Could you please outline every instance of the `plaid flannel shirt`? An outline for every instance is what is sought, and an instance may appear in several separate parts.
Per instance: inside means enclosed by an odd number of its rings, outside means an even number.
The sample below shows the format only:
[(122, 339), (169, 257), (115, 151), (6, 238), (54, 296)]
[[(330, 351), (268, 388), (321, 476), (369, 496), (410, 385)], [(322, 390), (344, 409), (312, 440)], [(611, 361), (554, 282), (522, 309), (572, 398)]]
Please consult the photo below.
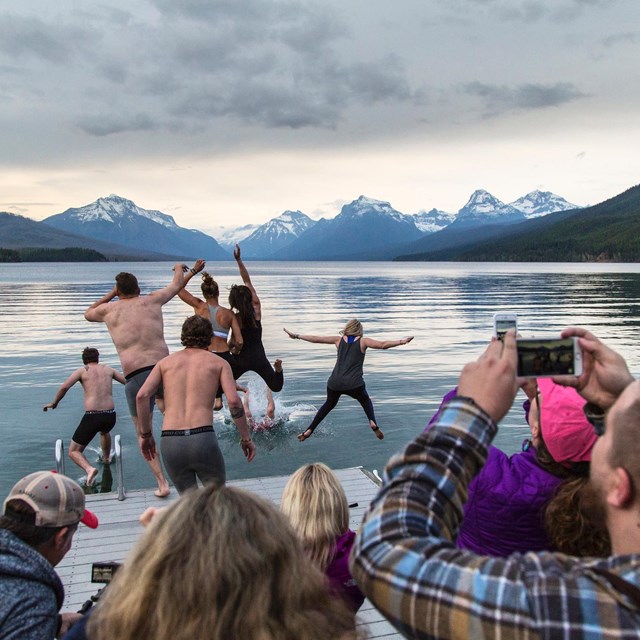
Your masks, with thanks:
[(472, 403), (456, 397), (446, 407), (434, 427), (419, 436), (388, 463), (382, 488), (370, 507), (357, 537), (351, 558), (352, 572), (364, 593), (407, 638), (470, 639), (498, 638), (502, 640), (538, 638), (565, 639), (640, 638), (640, 609), (637, 603), (596, 571), (605, 569), (634, 586), (640, 586), (640, 555), (614, 556), (607, 559), (580, 559), (556, 553), (515, 554), (507, 558), (481, 556), (457, 548), (453, 544), (463, 512), (469, 482), (484, 464), (488, 447), (497, 429), (496, 424)]

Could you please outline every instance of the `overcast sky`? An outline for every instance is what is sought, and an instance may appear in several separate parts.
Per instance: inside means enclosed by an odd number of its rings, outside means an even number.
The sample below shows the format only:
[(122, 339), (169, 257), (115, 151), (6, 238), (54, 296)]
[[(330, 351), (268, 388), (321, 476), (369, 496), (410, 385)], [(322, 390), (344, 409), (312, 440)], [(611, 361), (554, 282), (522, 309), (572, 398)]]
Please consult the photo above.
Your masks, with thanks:
[(640, 182), (640, 2), (636, 0), (332, 0), (107, 0), (89, 3), (78, 0), (4, 0), (0, 6), (0, 209), (39, 219), (116, 192), (142, 207), (170, 213), (181, 226), (203, 229), (264, 222), (287, 209), (299, 209), (313, 217), (336, 215), (341, 205), (363, 195), (387, 201), (405, 214), (435, 208), (457, 212), (476, 188), (484, 188), (507, 203), (536, 188), (550, 190), (579, 205), (596, 204)]

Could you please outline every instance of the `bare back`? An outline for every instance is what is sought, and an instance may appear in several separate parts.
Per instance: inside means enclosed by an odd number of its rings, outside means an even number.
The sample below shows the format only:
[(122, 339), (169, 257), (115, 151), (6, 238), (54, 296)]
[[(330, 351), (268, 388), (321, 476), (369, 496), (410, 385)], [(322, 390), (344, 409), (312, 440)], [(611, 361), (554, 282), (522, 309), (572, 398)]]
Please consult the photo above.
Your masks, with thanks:
[(90, 363), (78, 370), (80, 373), (79, 379), (84, 391), (84, 405), (85, 411), (101, 411), (114, 409), (114, 404), (112, 392), (112, 383), (116, 372), (110, 367), (96, 363)]
[[(226, 364), (222, 359), (204, 349), (187, 348), (163, 359), (158, 365), (161, 373), (164, 391), (165, 409), (163, 429), (186, 429), (211, 425), (213, 420), (213, 410), (215, 395), (221, 380), (222, 369)], [(230, 381), (234, 382), (229, 369)]]
[(127, 375), (137, 369), (155, 364), (170, 353), (164, 338), (162, 302), (151, 295), (142, 295), (134, 297), (121, 299), (106, 305), (103, 318), (118, 353), (124, 374)]

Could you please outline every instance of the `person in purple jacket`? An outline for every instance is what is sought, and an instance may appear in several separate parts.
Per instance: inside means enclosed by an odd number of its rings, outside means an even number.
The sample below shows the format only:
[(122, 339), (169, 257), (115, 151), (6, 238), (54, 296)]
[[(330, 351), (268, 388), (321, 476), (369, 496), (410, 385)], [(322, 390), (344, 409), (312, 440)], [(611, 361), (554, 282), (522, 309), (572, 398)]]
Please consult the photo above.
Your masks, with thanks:
[[(574, 389), (558, 385), (546, 378), (540, 378), (529, 392), (530, 399), (523, 403), (532, 436), (523, 443), (523, 451), (510, 456), (491, 445), (485, 466), (469, 485), (469, 495), (464, 507), (464, 517), (456, 541), (457, 546), (477, 553), (505, 557), (515, 552), (554, 550), (578, 556), (606, 556), (609, 552), (609, 541), (605, 529), (591, 514), (591, 504), (595, 501), (588, 479), (591, 450), (597, 438), (583, 411), (584, 401)], [(457, 393), (456, 388), (445, 396), (437, 413), (429, 424), (428, 429), (446, 404)]]
[(347, 498), (339, 480), (329, 467), (321, 463), (306, 464), (297, 470), (290, 478), (285, 487), (280, 505), (280, 509), (289, 519), (294, 529), (302, 541), (305, 550), (310, 559), (325, 572), (333, 592), (347, 603), (355, 613), (364, 602), (364, 596), (350, 573), (348, 562), (356, 533), (349, 529), (349, 508)]

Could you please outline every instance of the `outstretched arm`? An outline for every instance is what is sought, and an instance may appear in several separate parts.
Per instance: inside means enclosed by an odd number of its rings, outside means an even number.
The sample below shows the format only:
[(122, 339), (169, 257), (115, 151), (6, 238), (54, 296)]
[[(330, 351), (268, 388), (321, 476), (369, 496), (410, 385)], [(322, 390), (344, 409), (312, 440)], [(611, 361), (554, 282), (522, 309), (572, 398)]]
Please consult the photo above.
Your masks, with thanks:
[(55, 409), (59, 403), (73, 385), (80, 380), (81, 374), (84, 369), (80, 368), (73, 372), (69, 377), (60, 387), (56, 393), (54, 399), (51, 403), (45, 404), (42, 410), (46, 412), (49, 409)]
[(283, 329), (291, 339), (298, 339), (313, 343), (324, 344), (331, 344), (338, 345), (341, 336), (322, 336), (306, 335), (291, 332), (285, 328)]
[(256, 319), (261, 320), (261, 304), (259, 298), (251, 281), (248, 271), (241, 258), (241, 251), (240, 246), (236, 243), (234, 251), (234, 257), (237, 263), (241, 277), (245, 286), (249, 288), (252, 294), (252, 301), (256, 314)]
[(106, 306), (113, 298), (117, 297), (117, 291), (115, 286), (111, 291), (94, 303), (85, 311), (84, 316), (87, 321), (94, 322), (103, 322), (105, 314), (107, 309)]
[(185, 274), (189, 273), (194, 276), (197, 271), (196, 266), (198, 265), (200, 269), (204, 268), (204, 260), (198, 260), (190, 270), (184, 263), (178, 263), (173, 267), (174, 275), (171, 283), (162, 289), (153, 292), (149, 295), (163, 305), (170, 300), (183, 289), (187, 281)]
[(203, 270), (206, 264), (205, 260), (199, 258), (194, 264), (194, 266), (184, 273), (184, 287), (177, 293), (181, 300), (196, 309), (200, 306), (204, 302), (191, 294), (186, 290), (186, 287), (189, 282), (195, 275)]
[(362, 343), (364, 347), (376, 349), (387, 349), (407, 344), (413, 340), (413, 336), (409, 336), (398, 340), (392, 340), (380, 341), (369, 338), (362, 338)]

